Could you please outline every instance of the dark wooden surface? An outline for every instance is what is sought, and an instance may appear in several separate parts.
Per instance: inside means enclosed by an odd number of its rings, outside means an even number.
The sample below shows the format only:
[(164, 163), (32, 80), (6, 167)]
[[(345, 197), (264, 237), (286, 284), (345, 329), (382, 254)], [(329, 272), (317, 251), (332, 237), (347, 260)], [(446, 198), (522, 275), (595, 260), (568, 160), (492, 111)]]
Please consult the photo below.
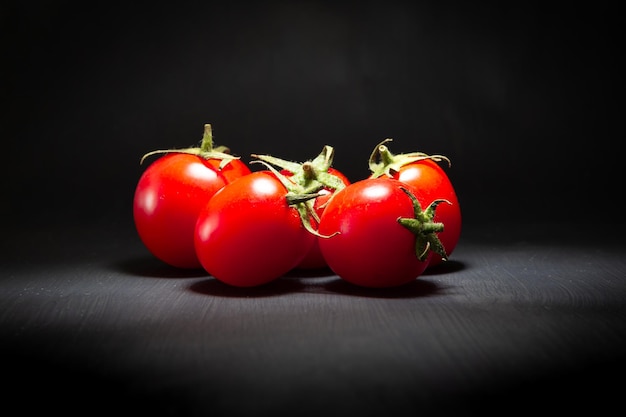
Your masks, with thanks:
[(549, 225), (547, 233), (537, 226), (492, 225), (467, 229), (449, 264), (426, 274), (406, 287), (383, 291), (357, 288), (324, 271), (316, 273), (295, 272), (265, 287), (244, 290), (226, 286), (199, 272), (182, 272), (160, 264), (145, 251), (131, 230), (116, 228), (42, 230), (16, 234), (4, 243), (0, 282), (0, 322), (5, 404), (18, 405), (24, 411), (55, 411), (66, 414), (87, 415), (129, 412), (174, 416), (219, 415), (269, 415), (288, 412), (299, 415), (368, 415), (506, 415), (545, 411), (607, 410), (620, 402), (626, 361), (626, 249), (617, 232), (602, 240), (581, 239), (574, 228)]

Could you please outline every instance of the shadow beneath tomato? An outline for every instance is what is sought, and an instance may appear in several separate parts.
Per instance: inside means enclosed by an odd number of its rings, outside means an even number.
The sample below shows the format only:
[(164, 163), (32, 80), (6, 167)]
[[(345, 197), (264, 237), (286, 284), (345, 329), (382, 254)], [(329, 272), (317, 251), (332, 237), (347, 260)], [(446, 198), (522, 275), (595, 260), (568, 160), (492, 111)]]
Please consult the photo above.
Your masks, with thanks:
[(111, 265), (115, 271), (142, 277), (165, 278), (191, 278), (207, 276), (207, 272), (202, 269), (186, 269), (173, 267), (153, 257), (147, 256), (120, 260)]
[(449, 287), (425, 280), (419, 278), (406, 284), (400, 286), (387, 288), (371, 288), (358, 286), (338, 278), (336, 280), (328, 281), (323, 284), (325, 291), (343, 295), (372, 298), (385, 298), (389, 299), (400, 298), (414, 298), (434, 296), (442, 294)]
[(284, 279), (280, 278), (262, 285), (251, 287), (238, 287), (227, 284), (213, 278), (196, 282), (190, 285), (188, 289), (197, 294), (223, 297), (242, 298), (257, 298), (277, 296), (297, 292), (302, 292), (305, 286), (301, 281), (294, 279)]
[(344, 280), (335, 275), (322, 276), (318, 274), (313, 274), (309, 276), (293, 273), (261, 286), (249, 287), (237, 287), (226, 284), (213, 278), (196, 282), (190, 285), (188, 289), (198, 294), (222, 297), (243, 298), (254, 298), (278, 296), (293, 293), (319, 294), (374, 298), (385, 298), (390, 299), (428, 297), (442, 294), (451, 287), (423, 279), (419, 279), (398, 287), (384, 288), (368, 288), (355, 285)]
[(467, 265), (465, 263), (454, 260), (449, 260), (428, 268), (423, 272), (422, 276), (437, 275), (441, 275), (445, 274), (454, 273), (466, 269)]
[(290, 271), (283, 276), (286, 278), (323, 278), (328, 277), (336, 275), (330, 268), (325, 268), (313, 269), (315, 268), (307, 269), (303, 269), (297, 268)]

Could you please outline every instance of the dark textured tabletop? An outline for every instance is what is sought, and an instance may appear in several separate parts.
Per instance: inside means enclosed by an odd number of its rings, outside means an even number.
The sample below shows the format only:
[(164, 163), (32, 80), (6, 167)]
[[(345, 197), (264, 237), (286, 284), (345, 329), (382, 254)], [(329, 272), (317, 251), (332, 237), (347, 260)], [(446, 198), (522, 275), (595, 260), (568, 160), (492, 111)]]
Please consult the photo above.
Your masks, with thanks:
[[(384, 290), (354, 287), (327, 271), (291, 273), (266, 286), (247, 289), (229, 287), (198, 271), (184, 273), (152, 259), (130, 229), (44, 230), (14, 239), (15, 247), (32, 244), (29, 256), (16, 254), (2, 264), (0, 284), (0, 332), (6, 399), (23, 410), (52, 411), (81, 415), (87, 410), (109, 414), (126, 410), (148, 415), (265, 415), (290, 412), (306, 415), (357, 413), (361, 415), (496, 415), (505, 407), (508, 414), (533, 413), (537, 410), (560, 412), (586, 409), (602, 412), (617, 404), (623, 385), (619, 378), (626, 366), (626, 248), (623, 242), (607, 239), (601, 246), (578, 240), (570, 228), (554, 225), (549, 237), (533, 228), (490, 225), (468, 230), (448, 263), (428, 272), (407, 286)], [(27, 391), (31, 400), (15, 399)]]

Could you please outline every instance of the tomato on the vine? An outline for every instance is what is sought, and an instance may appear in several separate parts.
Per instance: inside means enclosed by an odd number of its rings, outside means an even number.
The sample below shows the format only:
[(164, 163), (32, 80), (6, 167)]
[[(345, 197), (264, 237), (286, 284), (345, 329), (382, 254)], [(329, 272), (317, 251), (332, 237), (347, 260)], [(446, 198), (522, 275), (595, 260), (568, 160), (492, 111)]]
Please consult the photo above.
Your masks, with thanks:
[(206, 124), (201, 147), (173, 150), (153, 151), (143, 156), (142, 161), (147, 157), (154, 154), (165, 154), (150, 164), (141, 176), (135, 190), (133, 202), (133, 216), (137, 232), (144, 245), (155, 257), (172, 266), (180, 268), (202, 268), (195, 252), (194, 241), (195, 226), (198, 214), (214, 194), (226, 185), (236, 179), (251, 173), (250, 168), (240, 159), (213, 148), (211, 126)]
[(415, 197), (416, 189), (398, 180), (386, 178), (368, 178), (356, 182), (335, 193), (322, 214), (318, 231), (321, 235), (332, 236), (319, 240), (320, 249), (328, 265), (338, 276), (347, 281), (360, 286), (378, 288), (399, 286), (414, 280), (422, 274), (427, 267), (430, 251), (436, 251), (442, 258), (446, 256), (437, 235), (443, 228), (443, 224), (432, 221), (437, 208), (444, 200), (436, 199), (423, 208)]
[[(437, 235), (444, 246), (448, 258), (456, 247), (461, 235), (462, 221), (461, 210), (455, 189), (449, 177), (438, 163), (445, 160), (449, 165), (450, 161), (447, 157), (440, 155), (429, 155), (419, 152), (393, 155), (385, 144), (392, 139), (387, 139), (376, 146), (370, 157), (369, 165), (371, 173), (370, 178), (392, 178), (414, 187), (416, 191), (415, 195), (421, 204), (425, 205), (437, 199), (446, 199), (450, 204), (439, 205), (433, 221), (443, 223), (445, 229)], [(432, 252), (429, 267), (439, 265), (443, 259), (439, 254)]]

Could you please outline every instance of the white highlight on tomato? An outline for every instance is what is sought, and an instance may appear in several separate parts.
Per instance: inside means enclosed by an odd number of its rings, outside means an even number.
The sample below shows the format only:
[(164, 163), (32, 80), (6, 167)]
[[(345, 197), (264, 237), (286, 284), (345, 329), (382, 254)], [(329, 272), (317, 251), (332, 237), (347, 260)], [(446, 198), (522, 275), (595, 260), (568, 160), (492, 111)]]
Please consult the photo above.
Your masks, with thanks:
[(264, 178), (257, 178), (252, 185), (255, 192), (259, 194), (272, 195), (275, 193), (276, 187), (276, 183), (270, 179)]
[(156, 209), (158, 200), (158, 195), (154, 189), (148, 189), (143, 192), (140, 199), (139, 198), (138, 204), (146, 214), (152, 215)]
[(186, 168), (186, 175), (193, 178), (200, 179), (208, 180), (212, 180), (217, 177), (216, 171), (209, 169), (201, 163), (197, 162), (199, 163), (195, 163), (189, 164)]
[(370, 198), (374, 199), (377, 198), (381, 198), (387, 195), (389, 190), (385, 187), (380, 185), (373, 185), (363, 190), (363, 194)]

